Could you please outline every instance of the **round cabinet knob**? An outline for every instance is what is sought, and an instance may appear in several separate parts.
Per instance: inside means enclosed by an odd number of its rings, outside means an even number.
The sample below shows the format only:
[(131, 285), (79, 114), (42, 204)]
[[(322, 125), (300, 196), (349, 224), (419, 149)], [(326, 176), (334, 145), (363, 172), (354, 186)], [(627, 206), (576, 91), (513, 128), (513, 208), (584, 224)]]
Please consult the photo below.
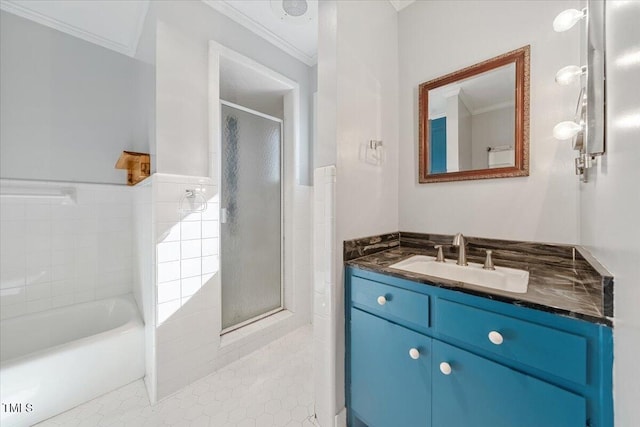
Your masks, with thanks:
[(491, 331), (488, 335), (488, 337), (491, 342), (496, 345), (501, 345), (504, 341), (503, 337), (499, 332), (495, 331)]
[(385, 305), (387, 301), (385, 297), (386, 296), (379, 296), (377, 299), (378, 304), (382, 306), (383, 305)]
[(445, 375), (450, 375), (452, 371), (452, 369), (449, 363), (445, 362), (441, 362), (439, 366), (441, 373)]
[(411, 348), (409, 351), (409, 354), (412, 359), (417, 360), (420, 356), (420, 355), (419, 351), (415, 348)]

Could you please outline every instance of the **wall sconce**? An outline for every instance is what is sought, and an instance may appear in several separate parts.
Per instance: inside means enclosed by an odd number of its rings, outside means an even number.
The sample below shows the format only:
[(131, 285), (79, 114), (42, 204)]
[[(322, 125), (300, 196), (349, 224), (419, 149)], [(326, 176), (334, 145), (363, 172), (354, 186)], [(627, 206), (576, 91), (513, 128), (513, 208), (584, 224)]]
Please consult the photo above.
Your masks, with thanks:
[(568, 9), (562, 12), (557, 15), (553, 22), (553, 27), (556, 32), (562, 32), (566, 31), (570, 29), (578, 22), (583, 19), (587, 16), (587, 8), (581, 10), (573, 9)]
[(586, 74), (587, 70), (587, 66), (582, 66), (570, 65), (561, 69), (556, 73), (555, 80), (558, 84), (563, 85), (568, 85), (575, 81), (579, 77)]
[(604, 30), (605, 12), (604, 3), (600, 0), (587, 0), (587, 7), (582, 10), (572, 9), (565, 10), (557, 15), (553, 22), (553, 27), (556, 32), (563, 32), (568, 30), (584, 19), (585, 24), (582, 36), (582, 45), (585, 50), (581, 52), (581, 62), (587, 65), (582, 66), (574, 65), (565, 66), (556, 73), (555, 80), (558, 84), (565, 86), (580, 80), (580, 94), (574, 120), (558, 123), (553, 130), (553, 136), (560, 140), (572, 140), (572, 146), (578, 153), (575, 163), (575, 171), (583, 182), (588, 182), (587, 170), (592, 167), (597, 156), (604, 154), (605, 150), (605, 134), (604, 130), (605, 112), (605, 51)]

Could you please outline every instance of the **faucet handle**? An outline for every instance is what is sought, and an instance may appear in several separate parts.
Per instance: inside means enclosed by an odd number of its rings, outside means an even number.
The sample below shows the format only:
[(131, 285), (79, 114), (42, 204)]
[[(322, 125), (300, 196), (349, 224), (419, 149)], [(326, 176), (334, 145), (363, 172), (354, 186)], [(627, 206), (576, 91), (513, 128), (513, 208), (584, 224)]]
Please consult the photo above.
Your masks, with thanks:
[(443, 245), (435, 245), (434, 247), (437, 251), (436, 262), (445, 262), (445, 259), (443, 253)]
[(488, 270), (495, 270), (495, 267), (493, 263), (492, 256), (492, 250), (486, 250), (486, 255), (485, 262), (483, 268), (483, 269)]

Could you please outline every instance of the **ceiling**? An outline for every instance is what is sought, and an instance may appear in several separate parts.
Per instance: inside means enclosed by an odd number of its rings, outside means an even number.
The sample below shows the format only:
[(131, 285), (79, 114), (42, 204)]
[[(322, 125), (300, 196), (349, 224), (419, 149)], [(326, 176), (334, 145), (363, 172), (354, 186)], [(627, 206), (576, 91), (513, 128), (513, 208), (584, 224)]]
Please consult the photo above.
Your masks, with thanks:
[[(130, 0), (124, 1), (102, 0), (0, 0), (1, 9), (99, 45), (133, 57), (135, 54), (150, 0)], [(232, 19), (309, 66), (315, 65), (317, 61), (318, 21), (318, 0), (306, 0), (308, 9), (301, 17), (293, 17), (284, 13), (282, 0), (202, 0), (203, 2)], [(414, 0), (388, 0), (398, 12), (415, 1)]]
[[(309, 66), (314, 65), (317, 61), (318, 25), (318, 0), (307, 0), (308, 11), (299, 22), (293, 22), (274, 13), (274, 7), (281, 5), (283, 0), (201, 0), (205, 3), (234, 20)], [(388, 0), (398, 12), (411, 4), (416, 0)]]
[(220, 96), (222, 100), (238, 104), (269, 115), (283, 119), (284, 115), (283, 96), (291, 90), (290, 86), (284, 84), (252, 68), (221, 55), (220, 60)]
[(39, 0), (0, 0), (0, 9), (85, 40), (133, 57), (136, 52), (138, 42), (149, 5), (149, 0), (110, 1), (106, 0), (79, 1), (69, 0), (47, 1)]
[(458, 94), (472, 115), (478, 114), (515, 105), (515, 64), (509, 64), (502, 67), (474, 76), (463, 81), (450, 84), (429, 91), (429, 117), (434, 118), (444, 115), (446, 108), (446, 97)]
[(276, 11), (281, 10), (282, 0), (202, 0), (207, 4), (255, 33), (309, 66), (314, 65), (317, 61), (318, 19), (318, 0), (307, 0), (308, 11), (299, 18), (291, 19), (278, 15)]

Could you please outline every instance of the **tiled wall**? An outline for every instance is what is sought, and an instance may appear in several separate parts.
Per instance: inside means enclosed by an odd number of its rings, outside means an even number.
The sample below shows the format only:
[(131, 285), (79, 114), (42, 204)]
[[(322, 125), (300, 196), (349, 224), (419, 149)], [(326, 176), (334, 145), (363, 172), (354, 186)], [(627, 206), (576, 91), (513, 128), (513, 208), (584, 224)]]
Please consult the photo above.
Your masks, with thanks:
[(335, 205), (336, 166), (328, 166), (321, 168), (317, 168), (314, 173), (313, 226), (313, 322), (314, 348), (314, 382), (316, 414), (320, 424), (330, 426), (334, 425), (334, 417), (336, 413), (335, 378), (335, 324), (333, 312), (333, 292), (335, 273)]
[[(200, 378), (304, 324), (309, 324), (311, 308), (310, 237), (311, 232), (310, 187), (295, 186), (289, 194), (292, 213), (290, 221), (285, 227), (285, 232), (291, 233), (292, 247), (288, 253), (290, 262), (285, 270), (290, 271), (291, 281), (285, 284), (285, 303), (287, 310), (221, 337), (221, 305), (220, 296), (218, 215), (219, 205), (216, 186), (211, 180), (204, 178), (162, 174), (154, 174), (153, 179), (153, 204), (155, 234), (157, 279), (155, 287), (157, 298), (155, 323), (154, 352), (158, 401)], [(186, 189), (198, 188), (202, 181), (208, 203), (207, 210), (200, 214), (180, 213), (179, 202)]]
[[(163, 174), (155, 174), (153, 184), (153, 201), (156, 263), (156, 282), (155, 351), (157, 375), (157, 398), (161, 399), (212, 371), (214, 358), (219, 344), (219, 314), (216, 308), (219, 303), (219, 289), (215, 283), (219, 266), (219, 234), (218, 215), (219, 209), (217, 192), (212, 180), (205, 178)], [(202, 212), (184, 212), (189, 206), (189, 200), (183, 198), (187, 189), (203, 189), (202, 194), (207, 201), (207, 209)]]
[[(159, 325), (165, 322), (201, 288), (219, 270), (219, 254), (218, 198), (215, 187), (210, 179), (172, 175), (156, 174), (154, 191), (155, 197), (154, 202), (156, 233), (157, 285), (157, 321)], [(199, 192), (207, 202), (207, 208), (202, 212), (180, 211), (186, 209), (192, 209), (189, 199), (184, 197), (186, 190), (195, 190)], [(199, 208), (194, 203), (193, 208)]]
[(155, 177), (151, 176), (134, 187), (133, 192), (133, 227), (134, 231), (133, 250), (133, 293), (145, 323), (145, 383), (150, 400), (155, 403), (156, 390), (155, 363), (155, 313), (156, 309), (155, 298), (155, 247), (153, 220), (153, 183)]
[(0, 291), (1, 317), (5, 318), (42, 311), (58, 307), (132, 292), (132, 189), (123, 185), (78, 184), (25, 181), (1, 179), (2, 192), (29, 192), (52, 193), (64, 189), (75, 193), (74, 203), (64, 204), (59, 200), (29, 198), (23, 199), (3, 198), (0, 207)]

